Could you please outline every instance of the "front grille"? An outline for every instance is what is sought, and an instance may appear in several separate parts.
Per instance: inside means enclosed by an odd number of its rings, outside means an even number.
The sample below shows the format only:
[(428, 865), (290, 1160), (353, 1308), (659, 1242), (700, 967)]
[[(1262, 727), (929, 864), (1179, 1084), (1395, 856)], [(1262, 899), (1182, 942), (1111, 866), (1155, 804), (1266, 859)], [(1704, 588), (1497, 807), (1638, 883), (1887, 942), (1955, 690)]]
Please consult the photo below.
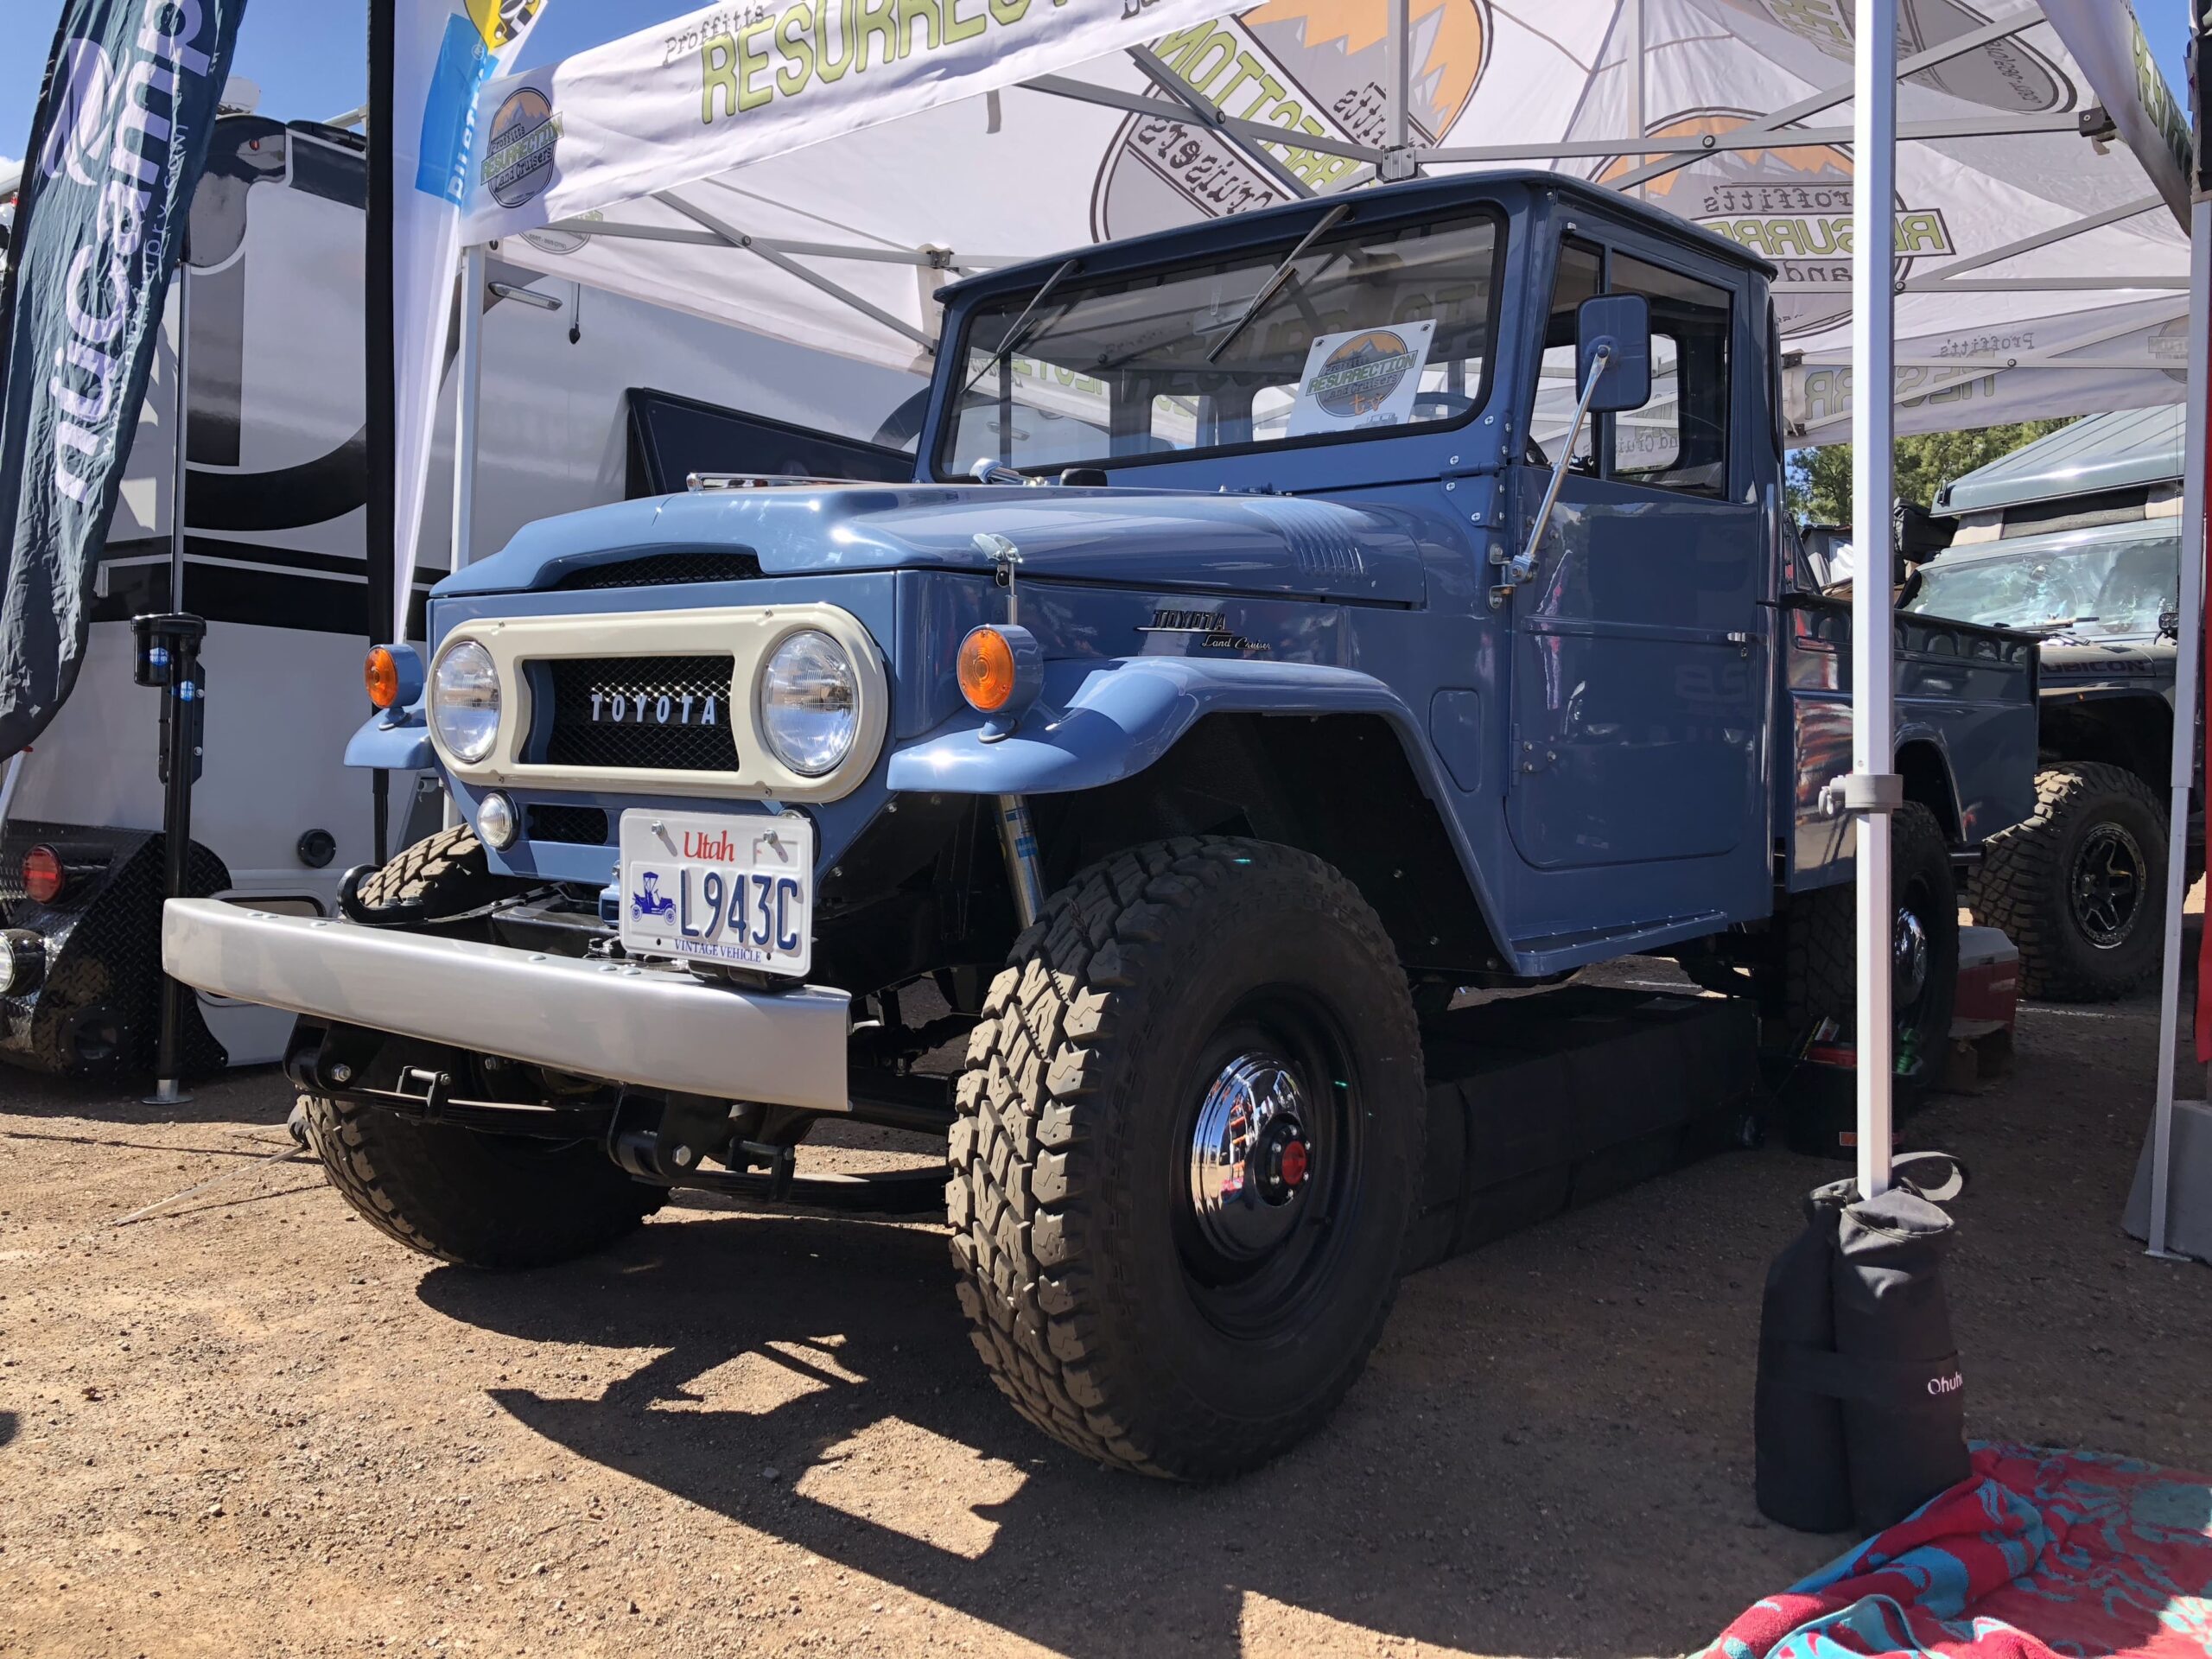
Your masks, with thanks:
[(609, 836), (609, 816), (601, 809), (569, 804), (539, 804), (527, 808), (527, 834), (531, 840), (595, 847), (607, 845)]
[(590, 566), (566, 574), (554, 584), (551, 591), (582, 591), (753, 580), (763, 575), (757, 556), (745, 550), (664, 553)]
[[(695, 771), (734, 771), (739, 765), (728, 704), (734, 658), (726, 655), (554, 659), (543, 664), (551, 684), (551, 721), (543, 755), (546, 764), (567, 766)], [(612, 719), (616, 698), (620, 698), (624, 719)]]

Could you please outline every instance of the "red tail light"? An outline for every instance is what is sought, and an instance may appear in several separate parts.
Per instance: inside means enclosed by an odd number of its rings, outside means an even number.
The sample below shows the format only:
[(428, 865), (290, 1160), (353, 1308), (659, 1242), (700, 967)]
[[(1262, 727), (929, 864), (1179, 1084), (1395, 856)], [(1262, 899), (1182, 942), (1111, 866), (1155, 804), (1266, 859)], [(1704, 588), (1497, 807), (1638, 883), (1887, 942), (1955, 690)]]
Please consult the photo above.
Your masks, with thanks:
[(50, 846), (40, 845), (29, 849), (22, 859), (22, 874), (26, 894), (32, 901), (48, 905), (61, 895), (68, 882), (67, 872), (59, 855)]

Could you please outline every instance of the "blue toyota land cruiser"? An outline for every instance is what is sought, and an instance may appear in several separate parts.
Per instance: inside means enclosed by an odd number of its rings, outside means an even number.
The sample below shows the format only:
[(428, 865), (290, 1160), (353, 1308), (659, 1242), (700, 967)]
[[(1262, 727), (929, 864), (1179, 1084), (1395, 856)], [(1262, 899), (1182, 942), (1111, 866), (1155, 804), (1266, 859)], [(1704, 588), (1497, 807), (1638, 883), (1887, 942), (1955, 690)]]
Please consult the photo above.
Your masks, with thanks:
[[(1312, 1429), (1352, 1382), (1389, 1310), (1424, 1160), (1424, 1027), (1463, 986), (1537, 986), (1621, 955), (1663, 953), (1793, 1027), (1852, 1017), (1851, 830), (1827, 798), (1849, 760), (1848, 611), (1792, 578), (1768, 268), (1738, 247), (1623, 198), (1546, 174), (1431, 180), (1268, 210), (1001, 270), (945, 289), (944, 342), (910, 483), (699, 476), (688, 492), (542, 522), (436, 589), (427, 647), (371, 654), (379, 715), (354, 741), (358, 764), (442, 770), (461, 823), (349, 882), (342, 918), (281, 918), (200, 900), (168, 906), (166, 965), (189, 984), (300, 1014), (289, 1066), (330, 1179), (371, 1223), (420, 1251), (483, 1268), (547, 1263), (613, 1241), (679, 1185), (912, 1209), (911, 1182), (794, 1182), (794, 1147), (826, 1118), (941, 1134), (958, 1292), (987, 1367), (1025, 1416), (1094, 1459), (1158, 1475), (1205, 1478), (1252, 1466)], [(2035, 642), (1997, 629), (1900, 619), (1897, 1002), (1908, 1069), (1947, 1036), (1956, 944), (1953, 863), (2033, 808)], [(964, 1035), (964, 1064), (927, 1061)]]

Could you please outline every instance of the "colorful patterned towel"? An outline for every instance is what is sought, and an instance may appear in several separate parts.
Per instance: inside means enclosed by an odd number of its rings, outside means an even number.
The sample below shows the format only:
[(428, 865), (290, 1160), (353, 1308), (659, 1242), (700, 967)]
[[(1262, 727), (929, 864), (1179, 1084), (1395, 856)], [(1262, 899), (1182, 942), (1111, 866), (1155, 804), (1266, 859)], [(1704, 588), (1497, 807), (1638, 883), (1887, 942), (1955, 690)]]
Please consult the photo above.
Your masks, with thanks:
[(2130, 1459), (1987, 1444), (1973, 1450), (1973, 1476), (1788, 1592), (1760, 1601), (1738, 1618), (1698, 1659), (1859, 1659), (1874, 1655), (1972, 1656), (1972, 1659), (2084, 1659), (2088, 1656), (2156, 1656), (2156, 1659), (2201, 1659), (2212, 1653), (2212, 1482)]

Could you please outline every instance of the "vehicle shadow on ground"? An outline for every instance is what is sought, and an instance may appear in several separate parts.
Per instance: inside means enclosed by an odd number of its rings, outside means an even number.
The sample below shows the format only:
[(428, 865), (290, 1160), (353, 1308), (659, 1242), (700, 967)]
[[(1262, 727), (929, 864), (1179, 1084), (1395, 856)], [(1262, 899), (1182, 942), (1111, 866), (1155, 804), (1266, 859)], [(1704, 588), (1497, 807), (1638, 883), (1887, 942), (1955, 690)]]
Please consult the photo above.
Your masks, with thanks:
[[(1430, 1376), (1411, 1389), (1369, 1377), (1332, 1428), (1265, 1471), (1220, 1488), (1184, 1489), (1095, 1469), (1020, 1422), (983, 1376), (954, 1301), (941, 1234), (815, 1219), (728, 1217), (653, 1225), (613, 1258), (556, 1272), (495, 1279), (445, 1268), (427, 1274), (419, 1294), (439, 1313), (523, 1339), (664, 1351), (600, 1398), (555, 1398), (521, 1389), (492, 1393), (524, 1425), (579, 1455), (852, 1569), (1071, 1656), (1242, 1652), (1249, 1619), (1286, 1617), (1268, 1601), (1343, 1623), (1332, 1647), (1369, 1631), (1488, 1652), (1560, 1651), (1562, 1614), (1586, 1656), (1677, 1650), (1711, 1634), (1642, 1596), (1594, 1592), (1602, 1604), (1573, 1609), (1516, 1596), (1530, 1560), (1562, 1547), (1538, 1518), (1582, 1493), (1500, 1493), (1499, 1433), (1470, 1380)], [(761, 1410), (716, 1409), (715, 1371), (741, 1357), (786, 1370), (791, 1386)], [(1695, 1527), (1614, 1543), (1633, 1578), (1699, 1572)], [(943, 1440), (974, 1454), (949, 1482), (913, 1471), (945, 1467)]]

